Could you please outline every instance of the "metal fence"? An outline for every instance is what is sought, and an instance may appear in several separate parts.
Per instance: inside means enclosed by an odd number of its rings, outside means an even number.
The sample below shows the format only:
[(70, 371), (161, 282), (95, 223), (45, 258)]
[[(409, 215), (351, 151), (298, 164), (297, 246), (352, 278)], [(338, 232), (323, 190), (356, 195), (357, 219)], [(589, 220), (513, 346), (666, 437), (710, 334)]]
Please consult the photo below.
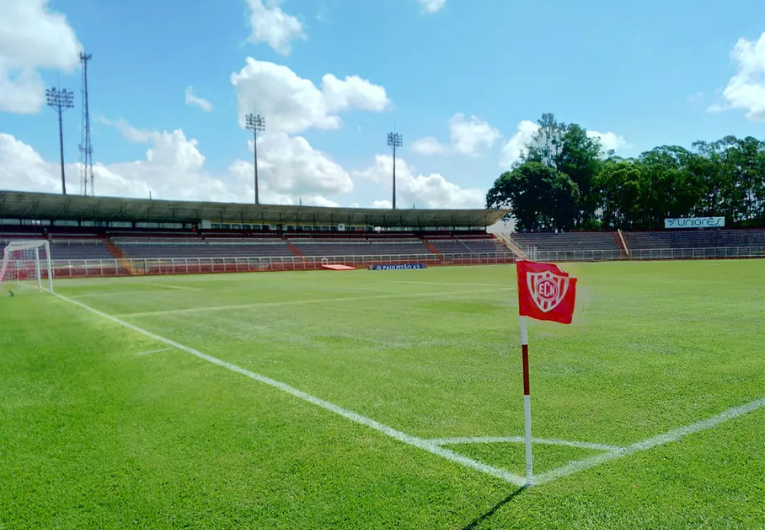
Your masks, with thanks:
[(253, 257), (225, 258), (221, 257), (93, 260), (53, 260), (54, 273), (57, 278), (80, 277), (213, 273), (273, 271), (287, 271), (316, 270), (327, 264), (340, 264), (355, 267), (362, 267), (379, 264), (407, 264), (420, 263), (428, 265), (467, 265), (512, 263), (515, 257), (509, 253), (473, 253), (440, 255), (428, 254), (382, 255), (351, 255), (304, 257)]
[[(362, 267), (378, 264), (405, 264), (422, 263), (428, 265), (480, 265), (513, 263), (516, 257), (508, 251), (504, 253), (420, 254), (386, 255), (348, 255), (305, 257), (230, 257), (131, 259), (97, 260), (53, 260), (56, 278), (140, 275), (152, 275), (241, 272), (318, 270), (325, 264), (340, 264), (355, 267)], [(574, 261), (659, 260), (765, 258), (765, 247), (728, 247), (724, 248), (653, 249), (634, 250), (629, 256), (615, 250), (533, 251), (528, 254), (530, 259), (555, 262)]]
[(604, 261), (627, 260), (676, 260), (699, 259), (724, 259), (761, 258), (765, 257), (765, 247), (721, 247), (720, 248), (642, 249), (632, 250), (629, 255), (617, 250), (582, 250), (560, 251), (542, 251), (534, 249), (528, 252), (530, 259), (542, 261)]

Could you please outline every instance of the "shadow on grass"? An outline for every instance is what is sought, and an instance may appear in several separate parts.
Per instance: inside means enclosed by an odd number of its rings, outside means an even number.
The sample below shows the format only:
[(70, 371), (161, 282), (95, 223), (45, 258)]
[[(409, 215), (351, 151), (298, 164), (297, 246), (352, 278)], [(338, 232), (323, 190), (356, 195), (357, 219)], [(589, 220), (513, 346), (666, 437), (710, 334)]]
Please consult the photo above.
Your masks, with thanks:
[(493, 516), (499, 509), (519, 495), (527, 488), (522, 487), (520, 488), (498, 503), (489, 510), (472, 521), (461, 530), (473, 530), (477, 529), (479, 525), (489, 518)]

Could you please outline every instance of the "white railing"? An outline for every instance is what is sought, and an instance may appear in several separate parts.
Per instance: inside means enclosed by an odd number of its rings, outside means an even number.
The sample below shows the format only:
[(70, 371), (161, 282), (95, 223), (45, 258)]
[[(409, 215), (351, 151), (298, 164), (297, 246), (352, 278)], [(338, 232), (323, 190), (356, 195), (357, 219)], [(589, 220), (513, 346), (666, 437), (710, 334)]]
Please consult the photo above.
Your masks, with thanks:
[(727, 259), (750, 258), (765, 258), (765, 247), (720, 247), (716, 248), (657, 249), (631, 249), (631, 255), (625, 258), (620, 250), (581, 250), (559, 251), (546, 251), (535, 249), (530, 249), (529, 256), (538, 261), (611, 261), (628, 259), (633, 260), (670, 260), (693, 259)]
[(221, 257), (100, 260), (54, 260), (53, 266), (57, 278), (92, 276), (116, 276), (133, 274), (142, 275), (185, 274), (202, 273), (274, 271), (293, 270), (295, 271), (320, 269), (322, 264), (341, 264), (357, 267), (363, 267), (374, 264), (422, 263), (429, 265), (460, 265), (509, 263), (513, 261), (511, 254), (495, 253), (452, 254), (439, 256), (429, 253), (424, 254), (390, 255), (354, 255), (290, 257), (253, 257), (225, 258)]
[[(360, 255), (263, 257), (222, 257), (91, 260), (53, 260), (56, 277), (113, 276), (134, 274), (145, 275), (183, 274), (223, 272), (248, 272), (282, 270), (312, 270), (321, 268), (321, 264), (341, 264), (358, 267), (375, 264), (423, 263), (429, 265), (459, 265), (504, 264), (514, 262), (515, 256), (511, 253), (473, 253), (431, 254)], [(727, 259), (748, 258), (765, 258), (765, 247), (725, 247), (721, 248), (676, 249), (640, 249), (632, 251), (631, 260)], [(610, 261), (625, 260), (624, 254), (617, 250), (536, 251), (528, 257), (541, 261)]]

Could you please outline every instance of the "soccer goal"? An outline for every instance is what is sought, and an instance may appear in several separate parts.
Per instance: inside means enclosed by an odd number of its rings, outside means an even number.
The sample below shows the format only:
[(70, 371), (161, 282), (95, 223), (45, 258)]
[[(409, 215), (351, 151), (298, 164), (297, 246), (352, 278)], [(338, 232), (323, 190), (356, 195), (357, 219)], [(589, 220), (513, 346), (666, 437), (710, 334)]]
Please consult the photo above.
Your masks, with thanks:
[(29, 240), (25, 241), (12, 241), (4, 248), (2, 264), (0, 268), (0, 290), (16, 287), (35, 287), (53, 292), (53, 272), (49, 242), (41, 240)]

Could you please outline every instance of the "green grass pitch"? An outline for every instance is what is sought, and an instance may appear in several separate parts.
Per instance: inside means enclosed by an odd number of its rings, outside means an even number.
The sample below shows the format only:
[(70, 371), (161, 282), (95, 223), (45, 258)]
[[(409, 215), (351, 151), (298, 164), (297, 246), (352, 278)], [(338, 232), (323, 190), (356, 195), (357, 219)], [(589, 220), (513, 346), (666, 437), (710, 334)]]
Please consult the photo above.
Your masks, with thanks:
[[(423, 271), (379, 271), (272, 273), (57, 281), (55, 290), (69, 300), (27, 290), (0, 297), (0, 529), (475, 529), (765, 529), (765, 266), (765, 260), (740, 261), (566, 264), (562, 268), (580, 278), (576, 319), (571, 326), (532, 322), (530, 326), (531, 386), (535, 472), (546, 481), (529, 489), (456, 460), (461, 456), (512, 476), (524, 475), (523, 422), (522, 384), (514, 266), (434, 268)], [(233, 367), (285, 384), (306, 394), (294, 395), (229, 368)], [(326, 407), (362, 416), (376, 424), (360, 424)], [(231, 364), (223, 366), (191, 354), (180, 345)], [(749, 404), (749, 409), (733, 418), (728, 411)]]

